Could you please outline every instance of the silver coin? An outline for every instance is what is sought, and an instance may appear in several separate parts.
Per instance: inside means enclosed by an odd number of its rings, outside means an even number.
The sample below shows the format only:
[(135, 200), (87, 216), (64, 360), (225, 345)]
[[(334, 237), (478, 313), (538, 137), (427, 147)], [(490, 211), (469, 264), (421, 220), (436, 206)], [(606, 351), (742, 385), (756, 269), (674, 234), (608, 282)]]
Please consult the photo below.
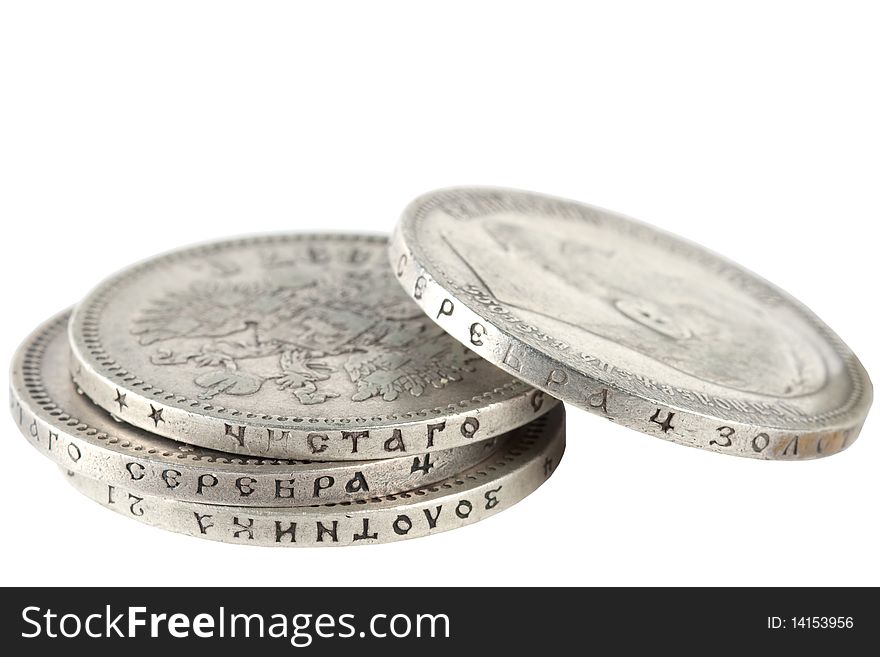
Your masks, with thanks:
[(179, 250), (141, 263), (104, 280), (75, 310), (70, 327), (72, 377), (88, 397), (127, 423), (169, 438), (222, 451), (266, 457), (347, 460), (384, 458), (451, 448), (500, 435), (546, 412), (556, 402), (466, 350), (431, 323), (399, 288), (386, 264), (387, 239), (376, 236), (299, 234), (230, 240)]
[(279, 508), (225, 506), (184, 502), (136, 493), (129, 489), (73, 474), (69, 478), (74, 487), (90, 498), (119, 513), (156, 527), (200, 538), (248, 545), (294, 547), (359, 545), (390, 542), (429, 535), (470, 524), (508, 508), (538, 488), (554, 471), (564, 451), (564, 410), (559, 408), (513, 432), (510, 441), (497, 457), (438, 484), (393, 496), (337, 505)]
[(456, 339), (508, 372), (558, 398), (626, 426), (680, 444), (724, 453), (766, 459), (808, 459), (837, 453), (855, 441), (872, 401), (872, 384), (857, 358), (825, 324), (793, 298), (745, 269), (694, 244), (625, 217), (580, 203), (518, 191), (476, 188), (438, 191), (417, 199), (405, 211), (392, 239), (390, 258), (400, 283), (431, 318)]
[(503, 437), (476, 442), (458, 448), (371, 461), (333, 462), (311, 462), (243, 457), (179, 443), (117, 421), (77, 392), (68, 372), (69, 349), (65, 330), (70, 313), (63, 313), (42, 325), (24, 342), (14, 357), (10, 379), (11, 411), (23, 435), (44, 455), (69, 471), (141, 494), (205, 503), (279, 507), (348, 501), (402, 492), (438, 482), (491, 457), (507, 439)]

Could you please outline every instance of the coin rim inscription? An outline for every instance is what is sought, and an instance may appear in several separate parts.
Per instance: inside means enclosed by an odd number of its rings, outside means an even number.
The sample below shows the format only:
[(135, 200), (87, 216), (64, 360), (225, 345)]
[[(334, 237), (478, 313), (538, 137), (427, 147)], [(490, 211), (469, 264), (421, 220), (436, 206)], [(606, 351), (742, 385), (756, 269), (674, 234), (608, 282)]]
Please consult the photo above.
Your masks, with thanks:
[[(301, 243), (342, 242), (388, 245), (388, 237), (383, 235), (320, 233), (288, 233), (235, 238), (186, 247), (151, 258), (119, 272), (98, 284), (74, 310), (69, 326), (72, 377), (88, 397), (113, 414), (115, 394), (121, 389), (125, 392), (128, 409), (121, 419), (153, 433), (212, 449), (240, 454), (312, 459), (317, 455), (297, 446), (258, 446), (252, 436), (245, 446), (228, 439), (238, 431), (275, 429), (289, 432), (291, 441), (317, 432), (406, 428), (418, 428), (438, 419), (461, 424), (473, 416), (479, 417), (483, 440), (497, 436), (531, 420), (553, 407), (557, 400), (545, 398), (536, 412), (530, 400), (539, 390), (513, 377), (504, 385), (464, 399), (404, 413), (389, 413), (370, 417), (356, 416), (337, 418), (256, 414), (197, 399), (156, 387), (119, 365), (103, 346), (100, 329), (100, 317), (115, 289), (146, 271), (190, 259), (255, 245), (275, 246), (291, 242)], [(429, 452), (469, 443), (468, 439), (457, 440), (441, 434), (444, 444), (416, 452)], [(351, 453), (340, 454), (328, 444), (319, 457), (325, 460), (351, 460)], [(357, 458), (386, 458), (393, 456), (376, 448), (359, 454)]]
[[(743, 456), (767, 459), (813, 459), (841, 451), (854, 442), (870, 406), (872, 395), (871, 381), (856, 357), (832, 330), (797, 300), (764, 279), (729, 260), (684, 239), (629, 218), (574, 201), (528, 192), (496, 188), (455, 188), (430, 192), (414, 200), (404, 211), (389, 244), (389, 260), (403, 288), (437, 324), (462, 343), (497, 366), (555, 397), (634, 429), (681, 444)], [(589, 374), (568, 364), (573, 352), (561, 349), (549, 338), (539, 347), (499, 324), (497, 313), (476, 304), (461, 284), (451, 278), (430, 251), (417, 241), (417, 224), (427, 215), (447, 204), (463, 204), (462, 197), (497, 203), (499, 210), (539, 213), (567, 214), (599, 213), (621, 222), (625, 230), (674, 243), (678, 253), (709, 260), (748, 280), (777, 303), (783, 303), (800, 314), (834, 350), (842, 360), (851, 388), (848, 401), (835, 409), (810, 416), (796, 414), (776, 415), (776, 423), (760, 412), (746, 420), (721, 406), (689, 407), (683, 393), (676, 398), (662, 390), (663, 383), (653, 382), (651, 387), (627, 389), (617, 382)], [(718, 431), (728, 428), (735, 430), (739, 442), (719, 445)], [(679, 425), (666, 428), (650, 419), (673, 412)], [(758, 435), (767, 433), (769, 444), (756, 453), (747, 443)], [(510, 365), (508, 355), (515, 354), (518, 368)], [(615, 412), (608, 412), (608, 400), (613, 397)], [(474, 327), (479, 329), (478, 341), (474, 343)], [(696, 398), (696, 390), (684, 392)]]
[[(76, 475), (72, 484), (84, 496), (106, 508), (147, 525), (197, 538), (237, 544), (274, 547), (341, 547), (349, 545), (374, 545), (427, 536), (463, 527), (485, 519), (509, 508), (537, 490), (556, 470), (565, 450), (565, 410), (559, 405), (555, 410), (512, 432), (511, 441), (496, 457), (466, 470), (456, 476), (432, 485), (397, 494), (363, 500), (301, 507), (276, 508), (262, 507), (241, 507), (194, 503), (148, 495), (146, 501), (157, 509), (156, 519), (147, 518), (145, 514), (128, 513), (122, 508), (125, 504), (111, 505), (98, 498), (108, 485), (98, 480)], [(386, 531), (384, 539), (369, 539), (361, 543), (350, 540), (332, 542), (312, 540), (293, 542), (242, 540), (240, 535), (197, 533), (190, 523), (182, 527), (178, 515), (196, 512), (232, 515), (246, 519), (259, 519), (269, 522), (277, 520), (301, 522), (312, 522), (368, 519), (377, 523), (421, 510), (431, 504), (453, 504), (459, 496), (487, 493), (484, 489), (497, 483), (513, 491), (512, 498), (501, 501), (497, 506), (466, 517), (457, 516), (450, 524), (402, 534)], [(84, 487), (76, 485), (76, 479), (86, 480)], [(120, 494), (127, 492), (125, 487), (117, 487)], [(249, 527), (243, 523), (235, 526), (241, 529)], [(93, 492), (87, 488), (101, 486)]]
[[(97, 466), (101, 477), (134, 491), (196, 503), (204, 503), (276, 507), (310, 504), (315, 501), (297, 496), (272, 497), (270, 501), (258, 501), (265, 495), (237, 496), (214, 484), (208, 484), (201, 498), (191, 491), (193, 481), (201, 482), (201, 476), (252, 479), (250, 486), (260, 491), (273, 485), (275, 479), (296, 479), (288, 487), (305, 490), (311, 487), (313, 481), (325, 475), (344, 482), (361, 472), (372, 484), (388, 482), (395, 473), (406, 479), (414, 459), (423, 459), (425, 454), (413, 453), (387, 459), (350, 462), (340, 461), (326, 462), (239, 456), (230, 454), (204, 455), (178, 451), (161, 451), (138, 444), (138, 433), (144, 430), (115, 422), (108, 414), (105, 427), (91, 425), (79, 419), (75, 408), (65, 408), (51, 395), (44, 382), (45, 350), (56, 340), (65, 340), (70, 310), (66, 310), (43, 323), (19, 347), (13, 359), (10, 377), (10, 410), (24, 437), (44, 456), (61, 466), (87, 477), (96, 476), (92, 472)], [(416, 485), (424, 485), (442, 480), (456, 470), (473, 466), (492, 456), (499, 447), (483, 441), (434, 453), (435, 458), (452, 458), (439, 471)], [(178, 485), (154, 490), (155, 478), (149, 479), (144, 472), (154, 468), (175, 471)], [(413, 483), (408, 481), (398, 487), (386, 485), (378, 490), (374, 487), (363, 493), (349, 493), (338, 497), (338, 501), (372, 497), (412, 487)], [(334, 501), (340, 493), (337, 489), (326, 488), (322, 502)], [(134, 464), (140, 465), (141, 479), (125, 477), (134, 473), (127, 468)], [(80, 404), (92, 403), (84, 396)], [(53, 434), (56, 448), (52, 449)]]

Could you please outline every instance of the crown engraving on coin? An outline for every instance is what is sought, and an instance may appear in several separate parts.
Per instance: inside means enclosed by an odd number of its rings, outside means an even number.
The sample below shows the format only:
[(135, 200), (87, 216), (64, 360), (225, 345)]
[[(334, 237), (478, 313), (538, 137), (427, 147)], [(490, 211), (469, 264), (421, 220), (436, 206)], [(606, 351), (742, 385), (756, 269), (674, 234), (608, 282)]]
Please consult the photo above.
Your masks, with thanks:
[(71, 371), (75, 382), (92, 401), (124, 421), (168, 438), (208, 448), (266, 457), (336, 460), (388, 458), (403, 452), (447, 449), (498, 436), (550, 410), (556, 402), (500, 370), (447, 335), (399, 287), (387, 262), (387, 239), (378, 235), (282, 234), (219, 241), (173, 251), (132, 266), (103, 281), (76, 307), (70, 323)]
[[(273, 385), (304, 405), (321, 404), (344, 393), (353, 403), (376, 397), (392, 403), (402, 395), (420, 397), (429, 388), (441, 388), (473, 372), (473, 363), (480, 358), (447, 338), (418, 309), (381, 293), (389, 288), (390, 274), (377, 271), (347, 277), (343, 284), (318, 277), (295, 285), (275, 284), (268, 280), (250, 284), (194, 282), (185, 291), (168, 293), (151, 301), (132, 319), (131, 332), (143, 347), (152, 349), (150, 359), (153, 364), (183, 367), (192, 372), (193, 382), (205, 390), (198, 397), (207, 401), (223, 395), (244, 396), (257, 394), (264, 385)], [(347, 379), (351, 389), (338, 393), (324, 386), (331, 377)]]

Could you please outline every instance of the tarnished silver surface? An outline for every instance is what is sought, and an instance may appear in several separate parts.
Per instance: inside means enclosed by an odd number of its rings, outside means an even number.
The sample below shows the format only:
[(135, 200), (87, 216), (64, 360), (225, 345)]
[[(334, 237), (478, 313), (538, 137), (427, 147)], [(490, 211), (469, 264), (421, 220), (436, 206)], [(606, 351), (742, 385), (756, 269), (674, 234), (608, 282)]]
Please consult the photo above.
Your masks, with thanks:
[(116, 421), (78, 392), (68, 373), (69, 350), (66, 330), (69, 314), (65, 312), (42, 325), (23, 343), (14, 357), (10, 379), (11, 411), (22, 433), (37, 450), (66, 469), (136, 493), (206, 503), (280, 507), (349, 501), (391, 494), (433, 484), (492, 457), (504, 444), (505, 437), (472, 443), (455, 449), (378, 460), (350, 462), (310, 462), (244, 457), (179, 443)]
[(168, 438), (223, 451), (265, 457), (347, 460), (381, 458), (446, 449), (499, 435), (537, 417), (557, 403), (461, 347), (431, 323), (400, 289), (386, 263), (387, 239), (375, 236), (292, 234), (223, 241), (176, 251), (140, 263), (105, 280), (76, 308), (70, 327), (72, 376), (86, 395), (124, 421)]
[(135, 493), (126, 488), (114, 486), (74, 474), (68, 477), (75, 488), (90, 498), (119, 513), (167, 530), (217, 541), (250, 545), (291, 547), (359, 545), (390, 542), (423, 536), (467, 525), (483, 519), (511, 506), (538, 488), (554, 471), (564, 451), (564, 411), (561, 406), (531, 423), (513, 432), (507, 445), (496, 457), (439, 484), (394, 496), (360, 502), (306, 507), (272, 508), (241, 507), (188, 503)]
[(517, 377), (565, 401), (629, 427), (675, 442), (723, 453), (767, 459), (806, 459), (830, 455), (854, 442), (872, 401), (872, 385), (857, 358), (825, 324), (793, 298), (745, 269), (698, 246), (639, 222), (587, 205), (520, 191), (476, 188), (443, 190), (422, 196), (407, 207), (390, 243), (390, 260), (400, 283), (432, 319), (460, 342)]

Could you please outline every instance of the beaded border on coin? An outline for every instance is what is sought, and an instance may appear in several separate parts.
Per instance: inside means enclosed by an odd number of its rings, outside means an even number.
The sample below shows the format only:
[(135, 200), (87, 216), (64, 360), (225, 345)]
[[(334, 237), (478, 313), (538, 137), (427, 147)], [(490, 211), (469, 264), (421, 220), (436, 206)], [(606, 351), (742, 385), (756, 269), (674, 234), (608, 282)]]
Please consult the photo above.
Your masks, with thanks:
[(114, 289), (144, 271), (197, 256), (252, 245), (331, 241), (351, 243), (387, 244), (386, 236), (331, 234), (283, 234), (220, 241), (166, 253), (121, 271), (98, 285), (75, 309), (70, 323), (71, 369), (74, 380), (89, 398), (112, 413), (120, 391), (125, 395), (126, 407), (121, 419), (152, 433), (212, 449), (262, 457), (316, 459), (327, 461), (389, 458), (399, 455), (387, 447), (403, 441), (410, 450), (423, 453), (452, 448), (506, 433), (550, 410), (558, 401), (512, 376), (505, 385), (444, 406), (373, 417), (293, 417), (278, 415), (256, 415), (156, 387), (122, 368), (103, 347), (98, 320)]
[(194, 502), (256, 506), (295, 506), (356, 500), (395, 493), (435, 483), (491, 457), (505, 438), (489, 439), (449, 450), (370, 461), (346, 462), (299, 461), (246, 457), (185, 445), (114, 420), (77, 391), (67, 372), (67, 325), (69, 310), (45, 322), (26, 339), (14, 356), (10, 378), (11, 412), (22, 434), (40, 453), (66, 469), (135, 492)]

